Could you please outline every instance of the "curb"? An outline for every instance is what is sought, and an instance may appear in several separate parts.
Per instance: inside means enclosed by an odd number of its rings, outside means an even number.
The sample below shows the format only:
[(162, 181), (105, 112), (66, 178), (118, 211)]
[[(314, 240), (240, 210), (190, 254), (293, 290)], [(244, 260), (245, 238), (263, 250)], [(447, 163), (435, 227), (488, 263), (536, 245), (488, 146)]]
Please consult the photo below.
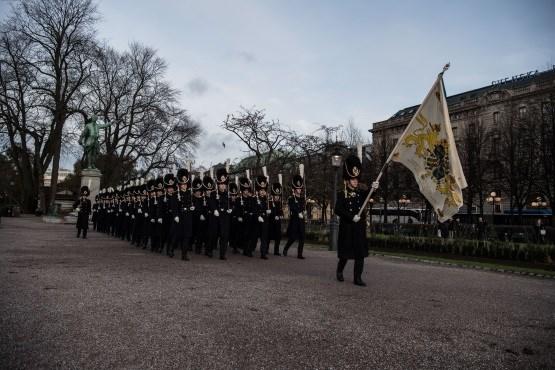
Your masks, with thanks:
[(419, 262), (429, 264), (461, 268), (466, 269), (471, 269), (495, 272), (501, 273), (535, 277), (543, 279), (555, 280), (555, 275), (551, 275), (539, 273), (520, 271), (512, 270), (508, 269), (496, 268), (485, 267), (476, 265), (467, 265), (456, 263), (440, 261), (430, 260), (423, 258), (414, 257), (396, 256), (382, 253), (372, 252), (370, 250), (369, 254), (373, 256), (384, 257), (388, 258), (414, 262)]

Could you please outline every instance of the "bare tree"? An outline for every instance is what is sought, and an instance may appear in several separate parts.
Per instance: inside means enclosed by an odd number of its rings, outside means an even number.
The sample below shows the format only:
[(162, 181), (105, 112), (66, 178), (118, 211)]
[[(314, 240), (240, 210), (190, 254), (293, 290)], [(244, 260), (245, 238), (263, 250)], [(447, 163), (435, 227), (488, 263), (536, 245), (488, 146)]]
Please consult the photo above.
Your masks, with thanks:
[(274, 159), (287, 144), (292, 135), (281, 127), (279, 120), (266, 120), (265, 110), (253, 108), (249, 109), (242, 107), (240, 111), (234, 114), (228, 115), (222, 124), (223, 128), (236, 135), (247, 147), (247, 152), (253, 154), (256, 158), (255, 168), (259, 168), (262, 166), (270, 164)]
[(145, 175), (155, 169), (166, 168), (179, 163), (183, 158), (191, 156), (200, 132), (200, 126), (193, 121), (183, 109), (179, 108), (177, 100), (179, 92), (171, 87), (165, 80), (167, 66), (164, 60), (157, 55), (154, 49), (133, 42), (128, 52), (120, 53), (108, 47), (98, 48), (92, 75), (87, 84), (90, 91), (86, 101), (87, 111), (96, 112), (105, 119), (114, 123), (105, 131), (102, 145), (106, 148), (106, 155), (102, 160), (105, 183), (113, 183), (128, 175), (120, 170), (141, 167)]
[(463, 190), (465, 193), (465, 200), (469, 221), (471, 220), (472, 212), (474, 201), (477, 198), (480, 215), (483, 215), (485, 198), (484, 197), (487, 193), (488, 175), (489, 169), (492, 165), (489, 159), (491, 153), (490, 138), (495, 138), (497, 134), (492, 132), (479, 120), (475, 119), (468, 122), (466, 126), (462, 128), (462, 136), (461, 149), (459, 151), (464, 172), (469, 186)]
[(25, 56), (25, 62), (35, 70), (36, 76), (32, 86), (41, 97), (40, 107), (48, 111), (51, 117), (49, 127), (45, 128), (46, 139), (44, 143), (48, 148), (48, 155), (52, 155), (52, 174), (50, 198), (50, 206), (54, 205), (57, 184), (62, 138), (66, 121), (75, 111), (79, 104), (80, 91), (90, 74), (91, 56), (90, 52), (94, 47), (94, 25), (97, 20), (97, 11), (91, 0), (31, 0), (18, 2), (14, 7), (14, 14), (8, 21), (6, 25), (8, 31), (23, 39), (30, 51)]
[(340, 134), (340, 141), (344, 142), (347, 147), (355, 147), (359, 144), (363, 144), (363, 136), (361, 130), (358, 128), (356, 126), (353, 118), (350, 118), (346, 126), (341, 129)]

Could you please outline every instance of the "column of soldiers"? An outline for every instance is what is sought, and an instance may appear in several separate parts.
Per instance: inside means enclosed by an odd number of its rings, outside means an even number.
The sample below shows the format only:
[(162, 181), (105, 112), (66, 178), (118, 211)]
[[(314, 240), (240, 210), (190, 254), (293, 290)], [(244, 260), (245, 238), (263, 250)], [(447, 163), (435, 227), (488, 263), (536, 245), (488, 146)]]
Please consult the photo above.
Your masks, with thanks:
[[(155, 179), (132, 181), (126, 185), (101, 190), (92, 207), (93, 230), (126, 240), (137, 247), (173, 257), (176, 250), (180, 250), (181, 259), (189, 260), (189, 253), (202, 254), (212, 258), (216, 252), (221, 260), (225, 260), (229, 248), (234, 254), (239, 253), (253, 258), (256, 247), (260, 244), (260, 258), (267, 259), (270, 252), (270, 242), (274, 241), (273, 254), (280, 257), (281, 227), (283, 216), (282, 198), (283, 188), (280, 182), (269, 184), (267, 175), (256, 176), (252, 181), (248, 176), (238, 178), (236, 182), (230, 182), (227, 168), (219, 168), (214, 179), (209, 175), (195, 177), (186, 169), (179, 169), (176, 174), (168, 173)], [(304, 178), (297, 174), (290, 183), (294, 191), (288, 201), (290, 220), (287, 230), (288, 241), (283, 251), (284, 257), (294, 242), (298, 240), (297, 257), (303, 259), (304, 232), (306, 219), (305, 214)]]

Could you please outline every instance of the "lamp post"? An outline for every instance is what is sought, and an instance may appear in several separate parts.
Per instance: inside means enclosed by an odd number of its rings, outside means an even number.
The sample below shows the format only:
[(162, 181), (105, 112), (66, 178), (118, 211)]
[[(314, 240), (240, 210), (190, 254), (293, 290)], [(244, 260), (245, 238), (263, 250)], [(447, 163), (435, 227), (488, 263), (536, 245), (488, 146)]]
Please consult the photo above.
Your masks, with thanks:
[(496, 192), (493, 191), (489, 194), (491, 195), (487, 198), (486, 199), (487, 202), (492, 204), (492, 225), (496, 224), (495, 223), (494, 214), (495, 216), (495, 205), (496, 203), (500, 203), (502, 199)]
[(331, 207), (330, 233), (329, 248), (330, 251), (337, 250), (338, 227), (339, 225), (337, 217), (334, 211), (337, 198), (337, 189), (338, 175), (338, 171), (341, 166), (342, 158), (340, 153), (336, 149), (331, 157), (331, 164), (335, 171), (334, 176), (333, 197), (333, 201)]
[(370, 209), (370, 218), (369, 216), (370, 222), (370, 231), (372, 234), (372, 216), (373, 216), (372, 212), (374, 201), (374, 199), (372, 198), (369, 199)]
[[(403, 194), (399, 200), (398, 200), (400, 207), (401, 205), (401, 210), (406, 210), (406, 206), (410, 203), (410, 199), (407, 198), (406, 195)], [(401, 217), (399, 214), (399, 222), (401, 218)], [(405, 216), (405, 220), (406, 222), (406, 218)]]

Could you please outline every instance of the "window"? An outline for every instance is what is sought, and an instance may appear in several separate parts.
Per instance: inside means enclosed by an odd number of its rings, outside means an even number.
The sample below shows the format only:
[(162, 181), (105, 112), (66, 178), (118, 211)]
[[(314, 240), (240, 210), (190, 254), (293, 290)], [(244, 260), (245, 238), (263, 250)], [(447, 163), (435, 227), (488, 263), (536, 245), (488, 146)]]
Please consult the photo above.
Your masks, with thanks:
[(499, 124), (500, 114), (500, 112), (494, 112), (493, 115), (493, 123), (495, 124)]
[(525, 106), (521, 106), (523, 107), (520, 107), (518, 113), (519, 111), (519, 118), (522, 119), (526, 117), (527, 109)]

